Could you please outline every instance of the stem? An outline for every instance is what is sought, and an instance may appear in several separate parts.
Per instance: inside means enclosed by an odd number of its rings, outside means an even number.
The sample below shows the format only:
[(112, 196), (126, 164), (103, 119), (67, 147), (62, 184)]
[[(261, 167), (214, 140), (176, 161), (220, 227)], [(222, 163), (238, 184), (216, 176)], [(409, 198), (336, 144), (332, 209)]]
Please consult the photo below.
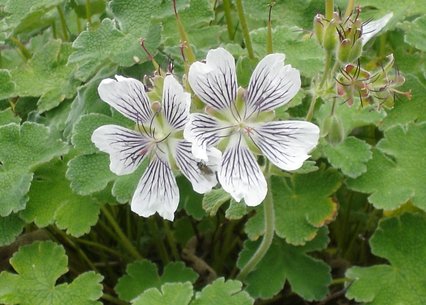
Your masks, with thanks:
[(333, 18), (334, 6), (334, 1), (332, 0), (325, 0), (325, 16), (327, 20), (331, 20)]
[(331, 67), (332, 56), (328, 51), (325, 56), (325, 67), (324, 71), (320, 84), (320, 85), (321, 90), (328, 79), (330, 73)]
[(91, 261), (86, 254), (82, 251), (80, 247), (73, 242), (62, 230), (54, 228), (54, 231), (60, 235), (62, 239), (64, 239), (71, 247), (75, 249), (78, 254), (87, 264), (91, 269), (97, 272), (98, 272), (98, 270), (94, 264)]
[(61, 6), (59, 5), (58, 4), (57, 8), (59, 15), (62, 29), (64, 40), (64, 41), (68, 41), (69, 39), (69, 37), (66, 22), (64, 12)]
[(16, 37), (12, 36), (10, 38), (13, 43), (17, 46), (23, 56), (26, 60), (31, 58), (32, 56), (30, 52), (22, 42), (20, 41)]
[(317, 99), (317, 98), (316, 94), (313, 94), (312, 97), (308, 112), (305, 119), (307, 121), (311, 121), (313, 116), (314, 111)]
[(81, 33), (82, 31), (82, 27), (80, 19), (76, 13), (76, 24), (78, 33)]
[(352, 13), (354, 8), (354, 2), (356, 1), (352, 0), (348, 0), (348, 2), (344, 16), (344, 19), (348, 18)]
[(248, 53), (248, 57), (251, 59), (255, 59), (254, 53), (250, 36), (245, 16), (244, 9), (242, 4), (242, 0), (236, 0), (236, 5), (239, 18), (244, 39), (245, 45)]
[(89, 246), (95, 248), (97, 248), (105, 252), (107, 252), (116, 256), (119, 258), (122, 258), (123, 254), (119, 252), (103, 245), (93, 241), (82, 239), (75, 239), (76, 242)]
[(85, 5), (86, 15), (89, 26), (93, 25), (92, 24), (91, 15), (91, 9), (90, 0), (86, 0)]
[(171, 249), (172, 254), (175, 260), (180, 260), (180, 257), (174, 237), (171, 230), (170, 229), (169, 223), (165, 220), (163, 220), (163, 224), (166, 235), (169, 245)]
[[(263, 258), (267, 252), (271, 245), (273, 240), (275, 229), (275, 215), (273, 202), (273, 198), (271, 189), (269, 189), (266, 197), (263, 203), (264, 213), (265, 233), (263, 237), (262, 241), (258, 249), (250, 259), (241, 270), (237, 277), (238, 280), (243, 280), (250, 272), (254, 270), (257, 265)], [(271, 185), (269, 178), (268, 185)]]
[(233, 34), (234, 30), (231, 13), (231, 5), (230, 0), (223, 0), (224, 11), (228, 34), (230, 40), (232, 41), (234, 38)]
[(154, 217), (150, 217), (152, 218), (148, 219), (148, 223), (154, 242), (161, 259), (164, 265), (166, 265), (170, 260), (167, 250), (163, 242), (163, 240), (159, 235), (159, 228)]
[(269, 54), (273, 53), (273, 49), (272, 32), (272, 22), (271, 18), (273, 3), (272, 1), (269, 5), (269, 12), (267, 28), (267, 35), (266, 44), (267, 42), (266, 48), (267, 54)]
[(127, 305), (130, 303), (121, 300), (108, 294), (104, 293), (101, 297), (103, 299), (111, 303), (119, 305)]
[(176, 0), (173, 0), (173, 7), (180, 36), (181, 40), (181, 43), (184, 45), (183, 50), (185, 57), (185, 61), (188, 61), (189, 65), (196, 61), (196, 58), (191, 47), (189, 42), (189, 38), (186, 32), (183, 24), (180, 19), (176, 6)]
[(110, 224), (117, 235), (118, 239), (117, 239), (124, 248), (136, 259), (142, 259), (141, 255), (134, 246), (131, 242), (125, 235), (111, 214), (105, 206), (102, 206), (101, 209), (107, 220)]

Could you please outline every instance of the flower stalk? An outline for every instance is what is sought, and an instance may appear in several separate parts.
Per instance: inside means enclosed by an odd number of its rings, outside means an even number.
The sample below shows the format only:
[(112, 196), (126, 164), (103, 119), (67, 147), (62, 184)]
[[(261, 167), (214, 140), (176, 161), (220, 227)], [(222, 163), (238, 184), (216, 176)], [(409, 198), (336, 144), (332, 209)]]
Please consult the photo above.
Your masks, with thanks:
[(272, 21), (271, 19), (272, 9), (275, 3), (275, 2), (272, 1), (269, 5), (269, 11), (267, 28), (267, 32), (266, 47), (267, 54), (269, 54), (273, 53), (273, 49), (272, 30)]
[(232, 41), (234, 40), (234, 27), (231, 14), (231, 5), (230, 0), (223, 0), (224, 13), (227, 26), (227, 30), (229, 39)]
[(263, 203), (264, 213), (265, 234), (259, 247), (254, 254), (241, 270), (237, 277), (237, 279), (241, 281), (245, 279), (249, 273), (253, 271), (266, 254), (272, 243), (274, 235), (275, 229), (275, 217), (274, 204), (273, 200), (272, 191), (270, 187), (271, 183), (270, 178), (268, 182), (269, 189), (266, 197)]
[(246, 19), (242, 2), (242, 0), (236, 0), (236, 5), (240, 23), (242, 32), (243, 34), (245, 44), (248, 54), (249, 59), (254, 59), (255, 57), (253, 48)]

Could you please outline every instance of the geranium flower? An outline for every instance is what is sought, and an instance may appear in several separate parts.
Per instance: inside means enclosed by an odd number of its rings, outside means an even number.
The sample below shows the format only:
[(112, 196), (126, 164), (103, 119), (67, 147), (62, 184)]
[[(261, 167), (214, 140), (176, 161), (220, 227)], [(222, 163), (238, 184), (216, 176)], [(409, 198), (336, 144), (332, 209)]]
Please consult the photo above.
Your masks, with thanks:
[(264, 176), (253, 153), (262, 154), (278, 167), (285, 170), (295, 170), (301, 167), (304, 161), (309, 157), (308, 153), (316, 146), (319, 136), (319, 128), (314, 124), (303, 121), (270, 121), (273, 114), (272, 110), (289, 102), (296, 94), (300, 88), (301, 83), (299, 71), (284, 63), (285, 54), (271, 54), (262, 59), (253, 72), (247, 91), (237, 89), (237, 79), (234, 59), (231, 54), (222, 48), (209, 51), (205, 62), (196, 62), (189, 68), (189, 82), (194, 92), (207, 106), (207, 114), (199, 113), (192, 114), (184, 132), (184, 137), (193, 144), (192, 149), (194, 156), (204, 160), (208, 160), (207, 149), (212, 146), (226, 147), (219, 166), (218, 175), (219, 181), (225, 191), (231, 194), (234, 199), (238, 201), (244, 198), (245, 203), (250, 206), (259, 205), (264, 199), (267, 192), (267, 184)]
[[(211, 172), (207, 172), (201, 168), (191, 152), (191, 144), (183, 138), (183, 129), (188, 120), (190, 103), (190, 94), (183, 91), (182, 87), (173, 76), (169, 75), (164, 78), (162, 104), (156, 103), (151, 104), (142, 83), (135, 79), (118, 76), (114, 79), (106, 79), (101, 82), (98, 89), (101, 99), (137, 124), (134, 131), (117, 125), (104, 125), (94, 131), (91, 140), (100, 150), (109, 154), (111, 171), (118, 175), (131, 174), (140, 165), (144, 158), (149, 158), (150, 162), (136, 189), (131, 202), (131, 210), (142, 216), (147, 217), (157, 212), (165, 219), (173, 220), (179, 201), (179, 190), (172, 170), (177, 166), (186, 178), (190, 180), (196, 192), (204, 193), (210, 190), (217, 182), (214, 172), (214, 162), (204, 166), (211, 166)], [(220, 152), (216, 150), (209, 150), (211, 163), (220, 157)]]
[(366, 22), (362, 27), (362, 33), (361, 37), (363, 46), (372, 38), (380, 32), (388, 23), (393, 16), (393, 12), (387, 14), (381, 18), (377, 20)]

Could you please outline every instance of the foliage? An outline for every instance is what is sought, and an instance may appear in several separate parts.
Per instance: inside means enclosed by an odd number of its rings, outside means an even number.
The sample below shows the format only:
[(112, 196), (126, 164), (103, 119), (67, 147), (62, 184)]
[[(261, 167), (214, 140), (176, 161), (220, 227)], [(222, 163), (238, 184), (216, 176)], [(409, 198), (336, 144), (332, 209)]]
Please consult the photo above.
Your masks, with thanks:
[[(422, 0), (384, 1), (360, 0), (361, 11), (356, 7), (346, 7), (353, 1), (325, 1), (212, 0), (0, 0), (0, 303), (30, 305), (82, 304), (191, 305), (234, 304), (345, 304), (351, 302), (382, 305), (426, 303), (425, 285), (426, 223), (425, 159), (426, 143), (425, 93), (426, 89), (426, 7)], [(161, 101), (164, 74), (171, 73), (191, 95), (191, 113), (215, 112), (203, 104), (191, 88), (188, 73), (191, 63), (205, 59), (208, 51), (218, 47), (228, 50), (235, 59), (239, 86), (247, 88), (256, 65), (269, 53), (285, 53), (285, 62), (300, 71), (302, 88), (290, 102), (272, 112), (259, 114), (264, 121), (309, 120), (320, 127), (319, 143), (302, 167), (293, 171), (283, 171), (260, 154), (260, 147), (251, 147), (268, 185), (268, 195), (263, 203), (255, 207), (237, 201), (219, 184), (206, 194), (197, 194), (188, 180), (172, 165), (180, 195), (180, 201), (172, 223), (157, 216), (143, 218), (132, 212), (129, 204), (149, 163), (148, 156), (131, 174), (115, 175), (110, 168), (111, 157), (98, 149), (92, 141), (93, 131), (104, 125), (115, 124), (137, 131), (152, 126), (136, 123), (102, 101), (98, 89), (101, 81), (119, 75), (143, 81), (152, 102)], [(245, 94), (240, 90), (235, 105), (238, 109)], [(374, 23), (385, 16), (392, 16), (385, 24)]]

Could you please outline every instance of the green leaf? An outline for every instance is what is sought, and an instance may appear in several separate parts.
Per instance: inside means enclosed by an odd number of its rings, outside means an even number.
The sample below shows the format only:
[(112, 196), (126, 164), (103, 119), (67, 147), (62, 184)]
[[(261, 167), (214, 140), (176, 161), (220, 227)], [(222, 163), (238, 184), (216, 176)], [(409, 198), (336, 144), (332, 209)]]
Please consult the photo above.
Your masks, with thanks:
[(33, 173), (27, 173), (24, 171), (16, 171), (10, 171), (0, 172), (0, 216), (7, 216), (13, 212), (19, 211), (25, 208), (26, 203), (28, 199), (26, 195), (30, 188), (31, 182), (33, 178)]
[[(426, 168), (426, 161), (424, 154), (426, 147), (426, 123), (419, 124), (410, 124), (405, 127), (399, 126), (394, 127), (385, 131), (385, 137), (377, 144), (377, 148), (373, 150), (373, 157), (367, 164), (367, 172), (361, 176), (354, 180), (349, 180), (348, 184), (351, 189), (365, 193), (371, 193), (368, 199), (376, 208), (388, 210), (395, 209), (409, 200), (416, 206), (426, 211), (426, 190), (424, 187), (424, 168)], [(403, 188), (401, 184), (403, 181)]]
[(64, 2), (64, 0), (8, 0), (4, 8), (6, 15), (4, 22), (0, 28), (0, 30), (6, 30), (11, 31), (15, 34), (28, 30), (33, 30), (36, 28), (48, 25), (49, 22), (51, 22), (47, 16), (45, 16), (47, 12), (56, 6)]
[(274, 202), (275, 216), (275, 230), (277, 235), (285, 239), (288, 243), (296, 245), (302, 245), (307, 241), (312, 240), (317, 234), (319, 229), (334, 219), (337, 212), (337, 205), (330, 196), (340, 187), (341, 179), (340, 175), (333, 169), (328, 169), (302, 175), (294, 175), (292, 180), (283, 178), (274, 177), (272, 180), (272, 189)]
[(13, 93), (15, 89), (15, 84), (12, 80), (11, 75), (9, 70), (1, 69), (0, 70), (0, 100), (7, 98), (13, 95)]
[(390, 12), (394, 12), (394, 18), (393, 16), (394, 21), (399, 20), (403, 20), (407, 17), (415, 15), (420, 15), (426, 13), (426, 8), (423, 4), (425, 3), (421, 0), (409, 0), (387, 1), (378, 3), (377, 1), (373, 0), (362, 0), (359, 4), (363, 7), (371, 7), (376, 8), (375, 12), (377, 12), (377, 17), (382, 17), (386, 14)]
[(424, 93), (426, 90), (426, 80), (422, 77), (418, 77), (412, 74), (406, 74), (406, 82), (402, 90), (406, 91), (411, 90), (412, 92), (412, 99), (408, 100), (403, 97), (395, 100), (395, 105), (393, 109), (388, 112), (388, 116), (384, 119), (383, 124), (379, 127), (385, 130), (390, 128), (399, 124), (405, 124), (411, 122), (426, 121), (426, 113), (424, 110)]
[(109, 155), (102, 153), (94, 153), (96, 154), (80, 155), (71, 160), (68, 164), (68, 169), (65, 176), (71, 181), (71, 189), (76, 193), (80, 195), (89, 195), (103, 190), (109, 182), (113, 181), (117, 176), (111, 172), (109, 168)]
[(161, 286), (161, 291), (156, 288), (151, 288), (145, 291), (131, 303), (134, 305), (161, 305), (165, 304), (182, 305), (188, 305), (192, 297), (193, 292), (193, 288), (191, 283), (167, 283)]
[[(331, 281), (330, 271), (330, 267), (323, 262), (308, 255), (308, 252), (324, 249), (328, 243), (327, 230), (322, 228), (315, 239), (309, 242), (304, 246), (293, 246), (280, 239), (276, 238), (262, 260), (260, 261), (255, 270), (248, 274), (244, 282), (247, 286), (247, 290), (253, 297), (267, 299), (272, 297), (282, 290), (286, 281), (290, 284), (292, 291), (309, 301), (322, 299), (328, 292), (327, 288)], [(237, 266), (241, 269), (253, 255), (259, 245), (260, 242), (246, 241), (238, 259)]]
[(16, 124), (11, 124), (0, 127), (0, 159), (3, 169), (21, 169), (29, 170), (33, 169), (39, 165), (48, 161), (55, 157), (66, 154), (68, 150), (68, 146), (57, 137), (50, 133), (49, 129), (42, 125), (30, 122), (26, 122), (20, 126)]
[(71, 64), (67, 64), (68, 57), (72, 50), (70, 43), (63, 43), (59, 40), (51, 40), (42, 46), (34, 53), (32, 58), (22, 65), (11, 71), (12, 79), (17, 85), (12, 96), (23, 96), (40, 97), (37, 104), (39, 112), (44, 112), (57, 106), (65, 99), (73, 97), (80, 82), (73, 78), (73, 73), (75, 66)]
[(26, 122), (22, 125), (12, 124), (5, 125), (0, 127), (0, 191), (2, 195), (0, 198), (0, 216), (7, 216), (12, 212), (16, 212), (24, 208), (28, 198), (26, 194), (29, 190), (33, 176), (32, 171), (38, 166), (58, 156), (65, 154), (68, 150), (67, 145), (49, 131), (45, 126), (34, 123)]
[(369, 145), (364, 141), (351, 136), (346, 138), (343, 142), (339, 144), (334, 146), (329, 144), (325, 142), (322, 145), (322, 149), (323, 153), (327, 158), (333, 167), (336, 168), (341, 169), (342, 173), (351, 178), (355, 178), (366, 172), (367, 169), (366, 162), (372, 158), (372, 154)]
[(354, 299), (358, 302), (374, 305), (397, 305), (401, 304), (422, 305), (426, 302), (426, 280), (425, 276), (426, 270), (426, 262), (422, 259), (426, 254), (426, 235), (420, 233), (426, 231), (426, 219), (423, 215), (405, 214), (397, 218), (393, 218), (383, 219), (380, 223), (378, 228), (370, 240), (370, 243), (373, 254), (388, 260), (390, 264), (382, 264), (369, 267), (352, 267), (346, 272), (346, 276), (353, 281), (345, 295), (350, 299)]
[(68, 180), (65, 179), (66, 165), (66, 161), (58, 160), (47, 165), (35, 172), (35, 178), (28, 195), (29, 199), (26, 209), (20, 213), (22, 218), (28, 222), (33, 221), (39, 227), (44, 227), (50, 224), (56, 223), (59, 228), (66, 229), (68, 234), (78, 237), (90, 231), (91, 226), (95, 225), (98, 219), (100, 208), (98, 203), (94, 200), (88, 197), (83, 197), (72, 192)]
[(22, 231), (24, 227), (25, 224), (16, 214), (12, 214), (6, 217), (0, 217), (0, 246), (3, 246), (11, 244)]
[(231, 199), (231, 196), (221, 188), (219, 189), (214, 189), (203, 196), (202, 205), (204, 210), (211, 216), (217, 215), (216, 214), (220, 207)]
[(100, 305), (101, 303), (95, 300), (101, 297), (102, 293), (101, 276), (93, 272), (87, 272), (77, 277), (71, 284), (65, 283), (56, 285), (57, 279), (68, 271), (67, 264), (67, 258), (63, 247), (47, 240), (46, 242), (36, 242), (28, 246), (24, 246), (9, 260), (17, 274), (4, 271), (0, 275), (0, 302), (9, 304), (32, 305), (36, 304), (43, 305), (59, 305), (68, 304), (91, 305)]
[(7, 108), (7, 109), (0, 111), (0, 126), (5, 125), (10, 123), (14, 123), (19, 124), (20, 122), (20, 118), (13, 112), (11, 108)]
[[(277, 26), (272, 30), (273, 40), (274, 52), (279, 53), (284, 53), (286, 56), (285, 63), (290, 64), (294, 67), (300, 70), (302, 74), (308, 77), (313, 77), (323, 68), (323, 51), (313, 38), (308, 35), (302, 35), (302, 29), (293, 27)], [(266, 28), (261, 28), (251, 32), (251, 36), (253, 40), (253, 46), (257, 53), (262, 57), (266, 55)]]
[(426, 52), (426, 17), (425, 15), (416, 19), (412, 22), (404, 22), (400, 27), (405, 30), (405, 41), (409, 44), (413, 46), (422, 51)]
[(247, 207), (245, 203), (243, 202), (236, 202), (235, 200), (231, 199), (230, 202), (230, 204), (228, 208), (225, 213), (225, 217), (228, 219), (232, 220), (236, 220), (240, 219), (248, 213)]
[(118, 176), (114, 182), (111, 192), (116, 199), (119, 203), (125, 203), (130, 202), (131, 198), (132, 198), (137, 186), (147, 167), (149, 163), (149, 159), (144, 159), (134, 173), (128, 175)]
[(202, 291), (197, 293), (194, 300), (191, 303), (191, 305), (208, 305), (221, 304), (244, 305), (250, 305), (254, 303), (254, 301), (246, 291), (242, 290), (242, 283), (235, 280), (231, 280), (225, 281), (224, 278), (218, 278), (213, 282), (205, 287), (204, 287)]
[(101, 114), (95, 113), (89, 113), (91, 114), (84, 115), (79, 119), (74, 128), (73, 133), (71, 140), (72, 143), (78, 152), (82, 154), (90, 154), (98, 152), (98, 150), (90, 139), (95, 129), (103, 125), (112, 124), (121, 125), (122, 120)]
[(181, 262), (175, 262), (167, 264), (164, 269), (163, 274), (160, 276), (156, 265), (148, 260), (140, 260), (142, 261), (137, 261), (128, 265), (126, 269), (126, 274), (118, 280), (115, 290), (121, 299), (128, 301), (132, 300), (145, 291), (151, 288), (159, 288), (166, 283), (183, 282), (187, 281), (194, 283), (198, 276), (193, 270), (188, 268)]

